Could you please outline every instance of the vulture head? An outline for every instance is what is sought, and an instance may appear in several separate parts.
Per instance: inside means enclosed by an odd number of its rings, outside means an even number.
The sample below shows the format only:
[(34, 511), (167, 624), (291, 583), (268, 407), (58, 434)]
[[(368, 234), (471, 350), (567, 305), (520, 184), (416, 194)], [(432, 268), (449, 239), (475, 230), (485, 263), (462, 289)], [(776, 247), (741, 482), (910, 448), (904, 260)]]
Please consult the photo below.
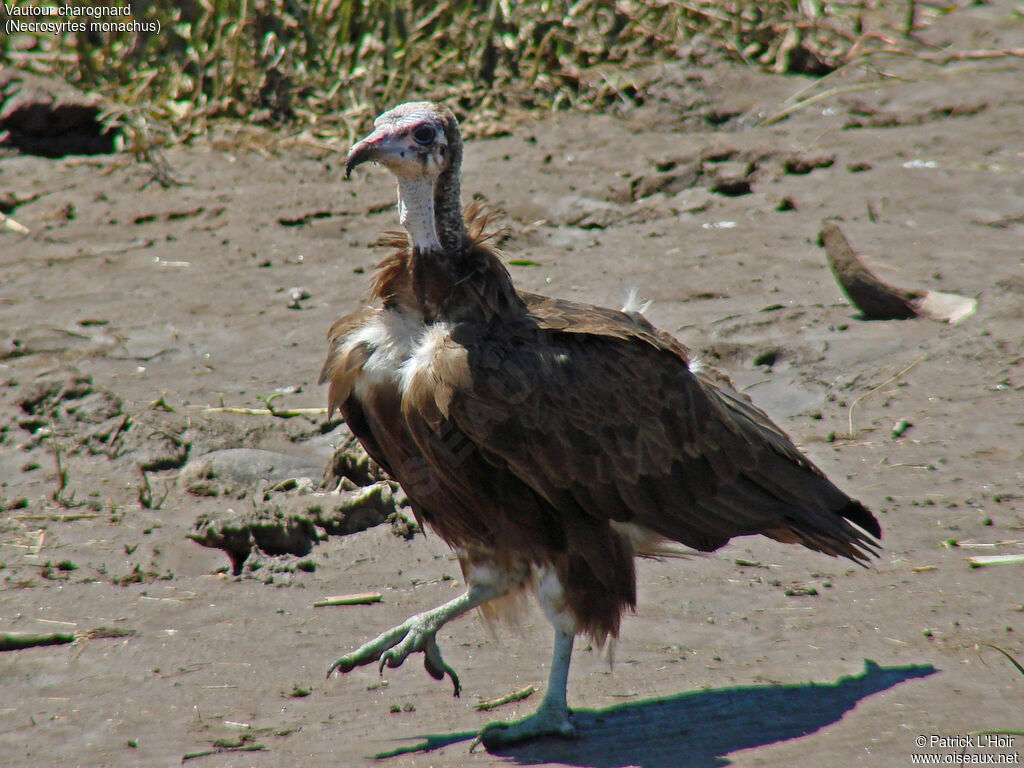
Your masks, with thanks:
[(374, 122), (374, 130), (350, 149), (346, 163), (346, 178), (358, 166), (369, 161), (381, 164), (393, 173), (398, 183), (398, 204), (400, 220), (409, 233), (412, 245), (420, 251), (439, 251), (452, 253), (462, 249), (467, 241), (462, 213), (459, 175), (462, 156), (462, 143), (457, 119), (448, 107), (430, 102), (410, 102), (399, 105), (379, 116)]

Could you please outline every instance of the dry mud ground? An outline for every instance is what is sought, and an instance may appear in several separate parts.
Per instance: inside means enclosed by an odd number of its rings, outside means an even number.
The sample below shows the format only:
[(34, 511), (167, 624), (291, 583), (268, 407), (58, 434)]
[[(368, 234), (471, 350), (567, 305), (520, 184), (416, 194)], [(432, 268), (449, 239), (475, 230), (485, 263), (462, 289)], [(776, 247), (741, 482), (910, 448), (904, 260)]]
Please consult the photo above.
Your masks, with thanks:
[[(522, 287), (589, 302), (617, 305), (631, 284), (655, 303), (648, 316), (734, 377), (838, 483), (877, 511), (885, 531), (883, 555), (870, 570), (769, 541), (742, 539), (709, 556), (641, 564), (639, 611), (626, 620), (611, 666), (605, 654), (578, 649), (569, 683), (580, 739), (537, 743), (496, 755), (467, 751), (474, 730), (531, 711), (540, 695), (484, 713), (475, 703), (546, 681), (551, 632), (538, 612), (492, 635), (473, 617), (444, 629), (441, 641), (465, 688), (458, 700), (413, 662), (380, 677), (373, 668), (325, 681), (330, 662), (376, 633), (457, 593), (461, 574), (436, 536), (400, 538), (386, 524), (355, 535), (326, 537), (305, 558), (255, 556), (241, 578), (225, 573), (226, 555), (185, 538), (198, 515), (252, 507), (253, 497), (188, 494), (173, 481), (184, 460), (216, 448), (257, 447), (288, 452), (316, 467), (324, 462), (323, 416), (280, 418), (207, 412), (207, 405), (262, 407), (258, 398), (285, 391), (274, 407), (316, 408), (325, 400), (316, 382), (328, 324), (359, 301), (377, 255), (368, 244), (395, 222), (390, 179), (379, 169), (343, 182), (340, 156), (300, 143), (267, 151), (229, 139), (167, 153), (178, 187), (147, 184), (148, 170), (115, 157), (50, 159), (7, 157), (0, 164), (0, 190), (29, 199), (12, 213), (33, 235), (0, 234), (1, 381), (0, 633), (94, 632), (79, 642), (0, 653), (0, 762), (5, 766), (222, 766), (365, 765), (381, 754), (388, 766), (904, 766), (922, 751), (948, 761), (962, 750), (917, 739), (1024, 729), (1024, 677), (990, 643), (1024, 661), (1024, 565), (970, 568), (966, 556), (1024, 553), (1024, 149), (1024, 61), (1008, 57), (938, 66), (892, 57), (878, 63), (903, 78), (887, 86), (833, 95), (768, 127), (756, 125), (808, 82), (729, 67), (704, 72), (668, 72), (647, 107), (621, 116), (564, 114), (514, 124), (508, 135), (470, 143), (464, 187), (507, 212), (509, 258), (536, 264), (510, 267)], [(955, 326), (925, 320), (864, 321), (842, 297), (815, 242), (821, 219), (840, 216), (848, 236), (892, 282), (980, 297), (978, 314)], [(992, 3), (951, 14), (925, 36), (958, 49), (1024, 45), (1024, 25), (1009, 3)], [(384, 595), (375, 606), (313, 608), (323, 596), (374, 590)], [(1024, 735), (963, 752), (1020, 763)], [(312, 294), (289, 309), (289, 290), (298, 285)], [(745, 113), (714, 129), (700, 119)]]

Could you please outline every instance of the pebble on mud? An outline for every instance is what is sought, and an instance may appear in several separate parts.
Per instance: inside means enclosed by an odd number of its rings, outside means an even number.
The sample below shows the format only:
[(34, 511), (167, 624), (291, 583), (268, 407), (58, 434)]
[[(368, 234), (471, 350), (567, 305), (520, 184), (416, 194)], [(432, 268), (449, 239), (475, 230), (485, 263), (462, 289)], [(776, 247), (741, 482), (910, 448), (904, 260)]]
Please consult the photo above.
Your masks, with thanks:
[(901, 419), (894, 424), (891, 434), (894, 439), (897, 439), (904, 435), (906, 431), (912, 427), (912, 423), (905, 419)]
[(287, 307), (291, 309), (303, 309), (302, 302), (310, 298), (311, 294), (306, 288), (300, 287), (294, 287), (288, 290), (288, 302)]

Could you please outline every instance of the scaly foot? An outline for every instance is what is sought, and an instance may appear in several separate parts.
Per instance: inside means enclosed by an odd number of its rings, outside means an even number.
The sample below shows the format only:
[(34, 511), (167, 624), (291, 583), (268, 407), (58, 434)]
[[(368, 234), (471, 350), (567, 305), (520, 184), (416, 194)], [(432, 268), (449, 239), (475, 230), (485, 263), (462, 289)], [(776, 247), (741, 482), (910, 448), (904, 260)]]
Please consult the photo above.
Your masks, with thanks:
[(342, 657), (332, 664), (327, 673), (328, 678), (336, 671), (346, 673), (357, 667), (377, 662), (382, 673), (385, 666), (393, 668), (400, 666), (410, 654), (418, 651), (423, 653), (425, 670), (435, 679), (440, 680), (447, 676), (451, 679), (454, 689), (454, 696), (459, 697), (461, 688), (456, 672), (444, 662), (436, 640), (436, 631), (444, 621), (438, 621), (440, 612), (436, 609), (412, 617), (380, 635), (351, 653)]
[(576, 734), (575, 728), (569, 719), (567, 709), (559, 706), (548, 706), (543, 705), (531, 716), (512, 723), (493, 723), (486, 726), (471, 746), (471, 751), (481, 744), (489, 751), (544, 736), (557, 736), (565, 738), (574, 738)]

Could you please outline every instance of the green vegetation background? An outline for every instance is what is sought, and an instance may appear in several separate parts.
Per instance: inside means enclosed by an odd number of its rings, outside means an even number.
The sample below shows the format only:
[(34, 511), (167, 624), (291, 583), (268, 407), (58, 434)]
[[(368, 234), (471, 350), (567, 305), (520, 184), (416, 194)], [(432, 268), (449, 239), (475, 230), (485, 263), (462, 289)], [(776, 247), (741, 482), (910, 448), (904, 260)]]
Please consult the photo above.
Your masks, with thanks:
[(822, 75), (839, 67), (861, 36), (863, 15), (879, 4), (863, 0), (827, 4), (814, 0), (656, 0), (649, 2), (594, 0), (451, 0), (429, 3), (412, 0), (140, 0), (131, 2), (131, 14), (104, 20), (159, 22), (160, 32), (96, 32), (0, 36), (0, 55), (15, 66), (59, 76), (85, 90), (101, 92), (114, 106), (111, 118), (124, 124), (158, 124), (172, 131), (176, 140), (203, 131), (211, 119), (226, 118), (266, 124), (297, 124), (334, 134), (408, 97), (443, 99), (476, 118), (497, 116), (509, 108), (604, 108), (619, 102), (642, 103), (645, 98), (643, 67), (665, 59), (696, 63), (723, 56), (775, 71)]

